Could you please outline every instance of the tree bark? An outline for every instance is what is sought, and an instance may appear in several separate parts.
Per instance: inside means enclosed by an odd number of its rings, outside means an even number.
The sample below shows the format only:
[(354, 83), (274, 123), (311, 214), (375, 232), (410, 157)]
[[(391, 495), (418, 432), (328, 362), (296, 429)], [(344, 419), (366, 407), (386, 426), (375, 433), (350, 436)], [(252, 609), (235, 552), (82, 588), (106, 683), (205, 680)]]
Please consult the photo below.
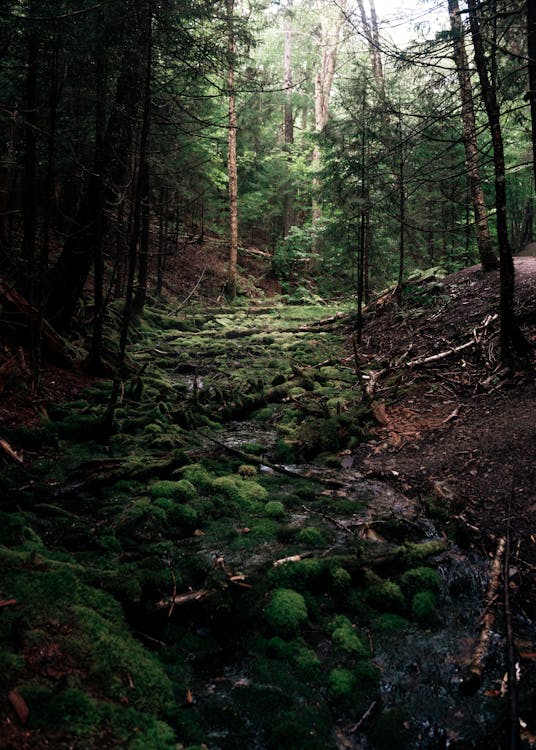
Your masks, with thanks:
[(380, 44), (377, 17), (374, 0), (370, 0), (370, 7), (371, 15), (370, 24), (367, 17), (364, 5), (363, 0), (357, 0), (364, 35), (368, 42), (371, 61), (372, 72), (376, 83), (383, 87), (384, 80), (383, 77), (383, 69), (380, 52)]
[(533, 165), (534, 183), (536, 187), (536, 3), (532, 0), (526, 0), (527, 27), (528, 71), (529, 90), (528, 97), (530, 103), (531, 121), (531, 134)]
[(500, 344), (501, 360), (504, 366), (510, 369), (513, 367), (515, 354), (525, 357), (530, 352), (530, 347), (517, 323), (514, 308), (515, 274), (513, 259), (508, 234), (506, 204), (506, 180), (504, 152), (500, 118), (500, 112), (495, 89), (490, 82), (479, 19), (477, 15), (475, 0), (468, 0), (469, 20), (477, 70), (491, 134), (494, 158), (496, 217), (500, 264)]
[[(23, 229), (22, 256), (27, 262), (31, 262), (35, 256), (36, 246), (37, 217), (36, 212), (36, 183), (37, 147), (37, 73), (39, 46), (36, 27), (34, 22), (29, 22), (27, 36), (27, 58), (25, 107), (24, 116), (24, 171), (23, 194)], [(26, 273), (28, 279), (30, 274)]]
[[(290, 148), (294, 142), (294, 116), (292, 104), (292, 89), (293, 85), (292, 68), (292, 0), (289, 0), (289, 6), (287, 14), (285, 33), (284, 54), (284, 89), (285, 93), (284, 114), (284, 139), (287, 150), (287, 170), (290, 170)], [(287, 236), (294, 222), (293, 209), (293, 198), (290, 191), (289, 177), (288, 174), (284, 192), (283, 201), (283, 237)]]
[(140, 137), (140, 161), (138, 190), (141, 207), (141, 227), (137, 287), (133, 302), (133, 310), (135, 314), (141, 313), (145, 304), (147, 292), (150, 233), (150, 175), (149, 152), (151, 105), (152, 46), (152, 21), (151, 12), (147, 10), (146, 29), (146, 62), (144, 100), (142, 125)]
[(488, 221), (488, 217), (478, 161), (478, 150), (476, 125), (472, 94), (472, 89), (467, 56), (464, 41), (464, 31), (459, 9), (458, 0), (448, 0), (448, 4), (454, 48), (454, 59), (456, 67), (461, 97), (461, 111), (467, 178), (473, 207), (479, 256), (483, 269), (487, 271), (497, 269), (499, 265), (497, 258), (493, 250)]
[(226, 295), (229, 300), (235, 300), (237, 289), (238, 232), (238, 188), (237, 165), (237, 124), (235, 90), (235, 66), (236, 44), (233, 14), (234, 14), (234, 0), (226, 0), (228, 20), (228, 112), (228, 185), (229, 207), (229, 224), (230, 238), (228, 264), (228, 276), (226, 286)]

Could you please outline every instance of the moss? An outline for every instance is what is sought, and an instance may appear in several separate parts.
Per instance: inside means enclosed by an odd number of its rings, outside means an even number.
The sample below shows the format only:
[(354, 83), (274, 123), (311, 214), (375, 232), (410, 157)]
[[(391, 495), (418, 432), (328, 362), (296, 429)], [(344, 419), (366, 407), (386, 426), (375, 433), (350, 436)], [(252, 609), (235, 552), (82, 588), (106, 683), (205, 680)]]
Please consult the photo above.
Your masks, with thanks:
[(325, 545), (325, 537), (322, 531), (315, 527), (308, 527), (308, 528), (301, 529), (297, 536), (297, 541), (301, 544), (310, 547), (321, 547)]
[(26, 522), (24, 518), (21, 514), (2, 513), (0, 515), (0, 544), (11, 546), (15, 546), (22, 543), (24, 541), (26, 534)]
[(286, 464), (293, 464), (297, 459), (298, 447), (295, 443), (282, 439), (277, 442), (274, 453), (274, 460), (279, 463)]
[(282, 519), (286, 514), (285, 508), (283, 504), (279, 501), (270, 501), (265, 504), (264, 508), (264, 512), (268, 517), (276, 519)]
[(220, 492), (228, 499), (242, 508), (255, 511), (260, 510), (260, 503), (266, 502), (268, 495), (266, 489), (256, 482), (249, 479), (243, 479), (238, 475), (227, 475), (216, 478), (213, 483), (213, 489)]
[(181, 468), (181, 472), (183, 479), (187, 480), (197, 488), (204, 491), (212, 489), (214, 479), (204, 466), (200, 464), (191, 464)]
[(347, 702), (351, 698), (355, 691), (357, 683), (357, 679), (354, 673), (349, 669), (342, 667), (336, 667), (329, 672), (328, 683), (329, 693), (332, 698), (337, 701)]
[(438, 625), (439, 621), (439, 616), (436, 608), (437, 604), (436, 597), (432, 591), (423, 591), (414, 595), (411, 608), (413, 616), (421, 626), (432, 628)]
[(193, 500), (197, 494), (195, 486), (187, 479), (182, 479), (178, 481), (162, 480), (152, 483), (149, 490), (150, 494), (153, 499), (160, 498), (167, 498), (182, 501), (186, 501)]
[(337, 567), (330, 571), (330, 575), (333, 593), (337, 596), (344, 596), (349, 592), (351, 585), (351, 576), (345, 568)]
[(257, 476), (257, 469), (255, 466), (244, 464), (239, 466), (238, 470), (238, 474), (244, 478), (252, 478)]
[(407, 571), (403, 574), (400, 580), (401, 586), (408, 597), (411, 598), (419, 591), (424, 590), (439, 594), (441, 581), (439, 575), (435, 569), (423, 566), (423, 567), (414, 568)]
[[(246, 453), (251, 454), (255, 456), (259, 456), (263, 455), (266, 451), (265, 446), (259, 443), (247, 443), (242, 446), (242, 450)], [(258, 417), (259, 412), (257, 412)]]
[(408, 620), (398, 615), (391, 613), (382, 613), (373, 623), (373, 628), (381, 634), (389, 635), (398, 633), (409, 625)]
[(308, 614), (304, 597), (299, 593), (291, 589), (279, 588), (272, 592), (269, 601), (264, 609), (264, 614), (265, 620), (270, 628), (276, 633), (284, 637), (295, 635), (307, 620)]
[(381, 611), (387, 612), (404, 613), (406, 606), (406, 601), (399, 585), (391, 580), (384, 580), (375, 574), (368, 572), (366, 578), (365, 598), (372, 606)]
[(321, 581), (325, 572), (325, 568), (320, 561), (313, 559), (307, 559), (295, 562), (289, 561), (273, 568), (268, 573), (268, 579), (269, 585), (281, 588), (290, 588), (299, 592), (303, 592), (317, 588)]
[(153, 720), (148, 728), (137, 733), (137, 736), (128, 744), (128, 750), (175, 750), (178, 746), (176, 740), (175, 734), (169, 725), (161, 721)]
[(29, 708), (29, 728), (62, 729), (77, 735), (88, 735), (94, 733), (100, 721), (100, 716), (98, 704), (79, 688), (74, 687), (55, 691), (43, 686), (31, 685), (19, 689)]
[(188, 530), (192, 530), (196, 528), (199, 523), (199, 515), (196, 509), (188, 505), (180, 505), (175, 507), (171, 513), (169, 513), (169, 517), (172, 522), (183, 526)]
[(81, 660), (87, 664), (91, 675), (98, 683), (107, 696), (121, 700), (127, 699), (131, 705), (140, 710), (157, 712), (173, 700), (172, 687), (161, 666), (152, 655), (145, 651), (142, 647), (129, 633), (124, 622), (112, 621), (86, 606), (78, 606), (73, 608), (74, 613), (78, 616), (81, 635), (77, 643)]
[(363, 644), (355, 631), (354, 627), (349, 619), (344, 616), (340, 615), (335, 618), (331, 625), (331, 637), (335, 646), (342, 651), (355, 656), (363, 658), (369, 656), (369, 651)]
[(443, 552), (447, 546), (447, 542), (442, 540), (436, 540), (423, 543), (414, 543), (408, 542), (404, 544), (401, 557), (404, 564), (408, 567), (417, 567), (419, 563), (430, 557)]

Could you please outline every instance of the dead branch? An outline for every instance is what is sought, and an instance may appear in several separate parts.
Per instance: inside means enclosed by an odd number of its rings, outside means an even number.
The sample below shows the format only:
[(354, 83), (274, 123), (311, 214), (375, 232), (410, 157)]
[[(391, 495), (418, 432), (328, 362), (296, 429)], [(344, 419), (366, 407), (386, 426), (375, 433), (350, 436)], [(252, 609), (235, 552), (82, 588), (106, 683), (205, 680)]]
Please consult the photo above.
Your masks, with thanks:
[(496, 598), (500, 582), (502, 566), (507, 540), (501, 536), (498, 541), (497, 548), (491, 566), (486, 596), (485, 612), (482, 618), (482, 626), (478, 640), (474, 649), (468, 674), (464, 679), (462, 684), (466, 693), (473, 694), (477, 691), (481, 684), (491, 631), (495, 620), (495, 615), (490, 603)]
[(209, 589), (200, 589), (176, 595), (161, 600), (156, 604), (157, 609), (164, 609), (169, 607), (172, 612), (173, 607), (182, 605), (191, 602), (196, 602), (201, 600), (208, 596), (211, 592)]
[(498, 316), (496, 315), (487, 315), (483, 322), (478, 326), (473, 329), (473, 335), (470, 340), (456, 347), (452, 347), (437, 354), (422, 358), (417, 358), (406, 363), (406, 367), (412, 367), (419, 366), (433, 362), (439, 361), (443, 359), (480, 343), (487, 328)]
[(195, 293), (202, 281), (204, 277), (207, 270), (207, 266), (205, 266), (202, 271), (196, 283), (190, 292), (173, 313), (176, 314), (184, 307)]

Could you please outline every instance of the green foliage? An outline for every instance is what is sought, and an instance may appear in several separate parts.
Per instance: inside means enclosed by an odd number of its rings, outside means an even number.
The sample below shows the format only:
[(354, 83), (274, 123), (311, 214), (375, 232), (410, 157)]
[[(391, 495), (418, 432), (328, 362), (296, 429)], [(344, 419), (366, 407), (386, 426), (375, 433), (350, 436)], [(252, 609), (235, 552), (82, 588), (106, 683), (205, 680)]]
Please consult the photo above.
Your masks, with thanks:
[(284, 588), (280, 588), (273, 591), (267, 604), (264, 609), (264, 614), (265, 620), (270, 628), (276, 633), (284, 637), (294, 636), (308, 619), (308, 613), (304, 597), (299, 593), (291, 589)]
[(307, 266), (319, 258), (318, 254), (313, 250), (314, 246), (315, 230), (309, 226), (300, 227), (293, 226), (288, 235), (277, 243), (273, 258), (273, 269), (276, 276), (282, 283), (284, 289), (289, 292), (293, 286), (297, 286), (301, 278), (306, 274)]

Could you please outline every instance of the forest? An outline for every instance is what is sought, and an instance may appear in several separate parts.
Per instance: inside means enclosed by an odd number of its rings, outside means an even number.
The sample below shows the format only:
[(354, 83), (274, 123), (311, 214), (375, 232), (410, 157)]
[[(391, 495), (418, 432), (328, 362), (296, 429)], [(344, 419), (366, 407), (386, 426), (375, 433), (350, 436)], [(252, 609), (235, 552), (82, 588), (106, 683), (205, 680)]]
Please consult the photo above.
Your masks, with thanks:
[(536, 747), (536, 412), (534, 366), (536, 331), (536, 2), (529, 0), (13, 0), (1, 0), (0, 25), (0, 745), (3, 750), (415, 750), (523, 750)]

